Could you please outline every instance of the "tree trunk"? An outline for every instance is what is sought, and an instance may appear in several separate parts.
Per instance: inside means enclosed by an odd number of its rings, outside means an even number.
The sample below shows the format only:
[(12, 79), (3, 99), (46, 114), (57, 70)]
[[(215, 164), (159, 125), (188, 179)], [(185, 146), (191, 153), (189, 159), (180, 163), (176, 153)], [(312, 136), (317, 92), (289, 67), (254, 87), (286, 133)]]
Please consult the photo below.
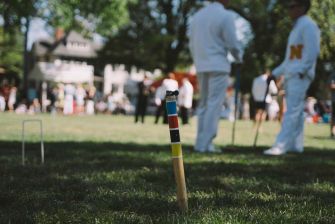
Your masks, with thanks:
[(26, 19), (25, 27), (24, 44), (23, 64), (23, 96), (26, 97), (27, 97), (28, 85), (28, 66), (28, 48), (27, 50), (28, 44), (28, 36), (30, 25), (30, 19), (28, 16)]

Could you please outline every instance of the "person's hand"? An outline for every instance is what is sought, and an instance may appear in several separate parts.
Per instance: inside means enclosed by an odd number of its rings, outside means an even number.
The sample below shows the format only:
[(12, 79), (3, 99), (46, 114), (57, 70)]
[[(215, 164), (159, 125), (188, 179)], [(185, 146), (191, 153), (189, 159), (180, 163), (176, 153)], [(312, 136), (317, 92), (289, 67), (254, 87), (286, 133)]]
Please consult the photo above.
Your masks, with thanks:
[(284, 76), (282, 75), (278, 77), (275, 79), (276, 86), (279, 88), (281, 88), (284, 82)]
[(241, 57), (237, 58), (239, 59), (235, 59), (234, 63), (239, 66), (241, 66), (243, 63), (243, 58)]
[(285, 90), (280, 90), (278, 93), (279, 96), (285, 96)]
[(276, 83), (276, 79), (277, 80), (275, 76), (273, 76), (273, 75), (270, 71), (270, 75), (269, 73), (267, 80), (268, 86), (272, 80), (273, 81)]
[(284, 81), (284, 76), (282, 75), (277, 79), (277, 83), (278, 81), (281, 85)]

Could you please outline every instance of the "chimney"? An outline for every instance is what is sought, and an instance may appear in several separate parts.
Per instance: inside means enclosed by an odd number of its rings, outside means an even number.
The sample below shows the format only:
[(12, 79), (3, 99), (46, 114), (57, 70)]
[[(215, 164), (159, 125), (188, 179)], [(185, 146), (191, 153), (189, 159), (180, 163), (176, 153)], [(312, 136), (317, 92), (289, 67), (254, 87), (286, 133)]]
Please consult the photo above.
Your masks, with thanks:
[(57, 27), (55, 31), (55, 40), (58, 41), (62, 38), (63, 38), (64, 34), (64, 29), (59, 27)]

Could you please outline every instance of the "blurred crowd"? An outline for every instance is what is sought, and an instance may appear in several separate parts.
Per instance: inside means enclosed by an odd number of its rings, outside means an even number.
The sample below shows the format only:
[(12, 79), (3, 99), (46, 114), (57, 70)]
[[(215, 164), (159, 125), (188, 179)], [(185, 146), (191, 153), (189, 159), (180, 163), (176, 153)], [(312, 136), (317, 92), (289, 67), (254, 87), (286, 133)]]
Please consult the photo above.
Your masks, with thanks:
[[(157, 87), (152, 86), (153, 81), (146, 77), (138, 83), (138, 92), (137, 97), (133, 99), (125, 94), (115, 92), (105, 95), (94, 86), (78, 84), (65, 84), (59, 83), (49, 87), (35, 88), (32, 84), (28, 89), (27, 98), (19, 100), (21, 98), (18, 94), (18, 87), (9, 84), (4, 81), (0, 87), (0, 112), (8, 111), (19, 114), (31, 114), (46, 113), (72, 115), (115, 114), (135, 115), (135, 122), (141, 121), (143, 124), (145, 115), (150, 114), (155, 115), (155, 123), (158, 123), (160, 117), (163, 116), (162, 123), (167, 123), (165, 108), (165, 90), (179, 89), (178, 105), (183, 125), (189, 123), (189, 117), (195, 115), (197, 99), (196, 91), (186, 77), (178, 83), (172, 73)], [(313, 97), (308, 97), (305, 101), (305, 121), (309, 123), (328, 123), (331, 119), (331, 100), (320, 100)], [(266, 99), (265, 115), (264, 119), (272, 121), (280, 121), (285, 111), (285, 100), (283, 92), (273, 87)], [(255, 109), (255, 101), (257, 101), (257, 91), (262, 88), (259, 86), (252, 90), (251, 94), (240, 94), (238, 98), (237, 111), (238, 118), (245, 120), (254, 119), (257, 115), (257, 109)], [(234, 120), (235, 102), (234, 104), (235, 92), (232, 84), (227, 90), (226, 97), (222, 106), (221, 119)]]
[(93, 86), (78, 84), (64, 84), (60, 83), (48, 88), (44, 83), (40, 89), (38, 89), (31, 85), (28, 90), (27, 97), (18, 101), (19, 98), (17, 94), (17, 87), (9, 85), (6, 83), (0, 87), (0, 110), (1, 112), (5, 111), (14, 112), (18, 114), (31, 114), (46, 113), (70, 115), (81, 115), (85, 114), (90, 115), (101, 113), (118, 114), (133, 114), (134, 108), (125, 94), (111, 93), (105, 96)]

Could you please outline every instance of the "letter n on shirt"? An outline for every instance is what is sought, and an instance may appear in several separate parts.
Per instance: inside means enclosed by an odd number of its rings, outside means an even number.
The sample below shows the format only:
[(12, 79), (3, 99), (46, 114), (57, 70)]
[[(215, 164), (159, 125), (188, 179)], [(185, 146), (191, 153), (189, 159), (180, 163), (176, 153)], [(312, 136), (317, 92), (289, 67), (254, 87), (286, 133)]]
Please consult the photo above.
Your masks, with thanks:
[(302, 53), (303, 45), (299, 44), (300, 45), (291, 45), (290, 48), (291, 52), (290, 50), (290, 60), (299, 59), (303, 58), (302, 57)]

